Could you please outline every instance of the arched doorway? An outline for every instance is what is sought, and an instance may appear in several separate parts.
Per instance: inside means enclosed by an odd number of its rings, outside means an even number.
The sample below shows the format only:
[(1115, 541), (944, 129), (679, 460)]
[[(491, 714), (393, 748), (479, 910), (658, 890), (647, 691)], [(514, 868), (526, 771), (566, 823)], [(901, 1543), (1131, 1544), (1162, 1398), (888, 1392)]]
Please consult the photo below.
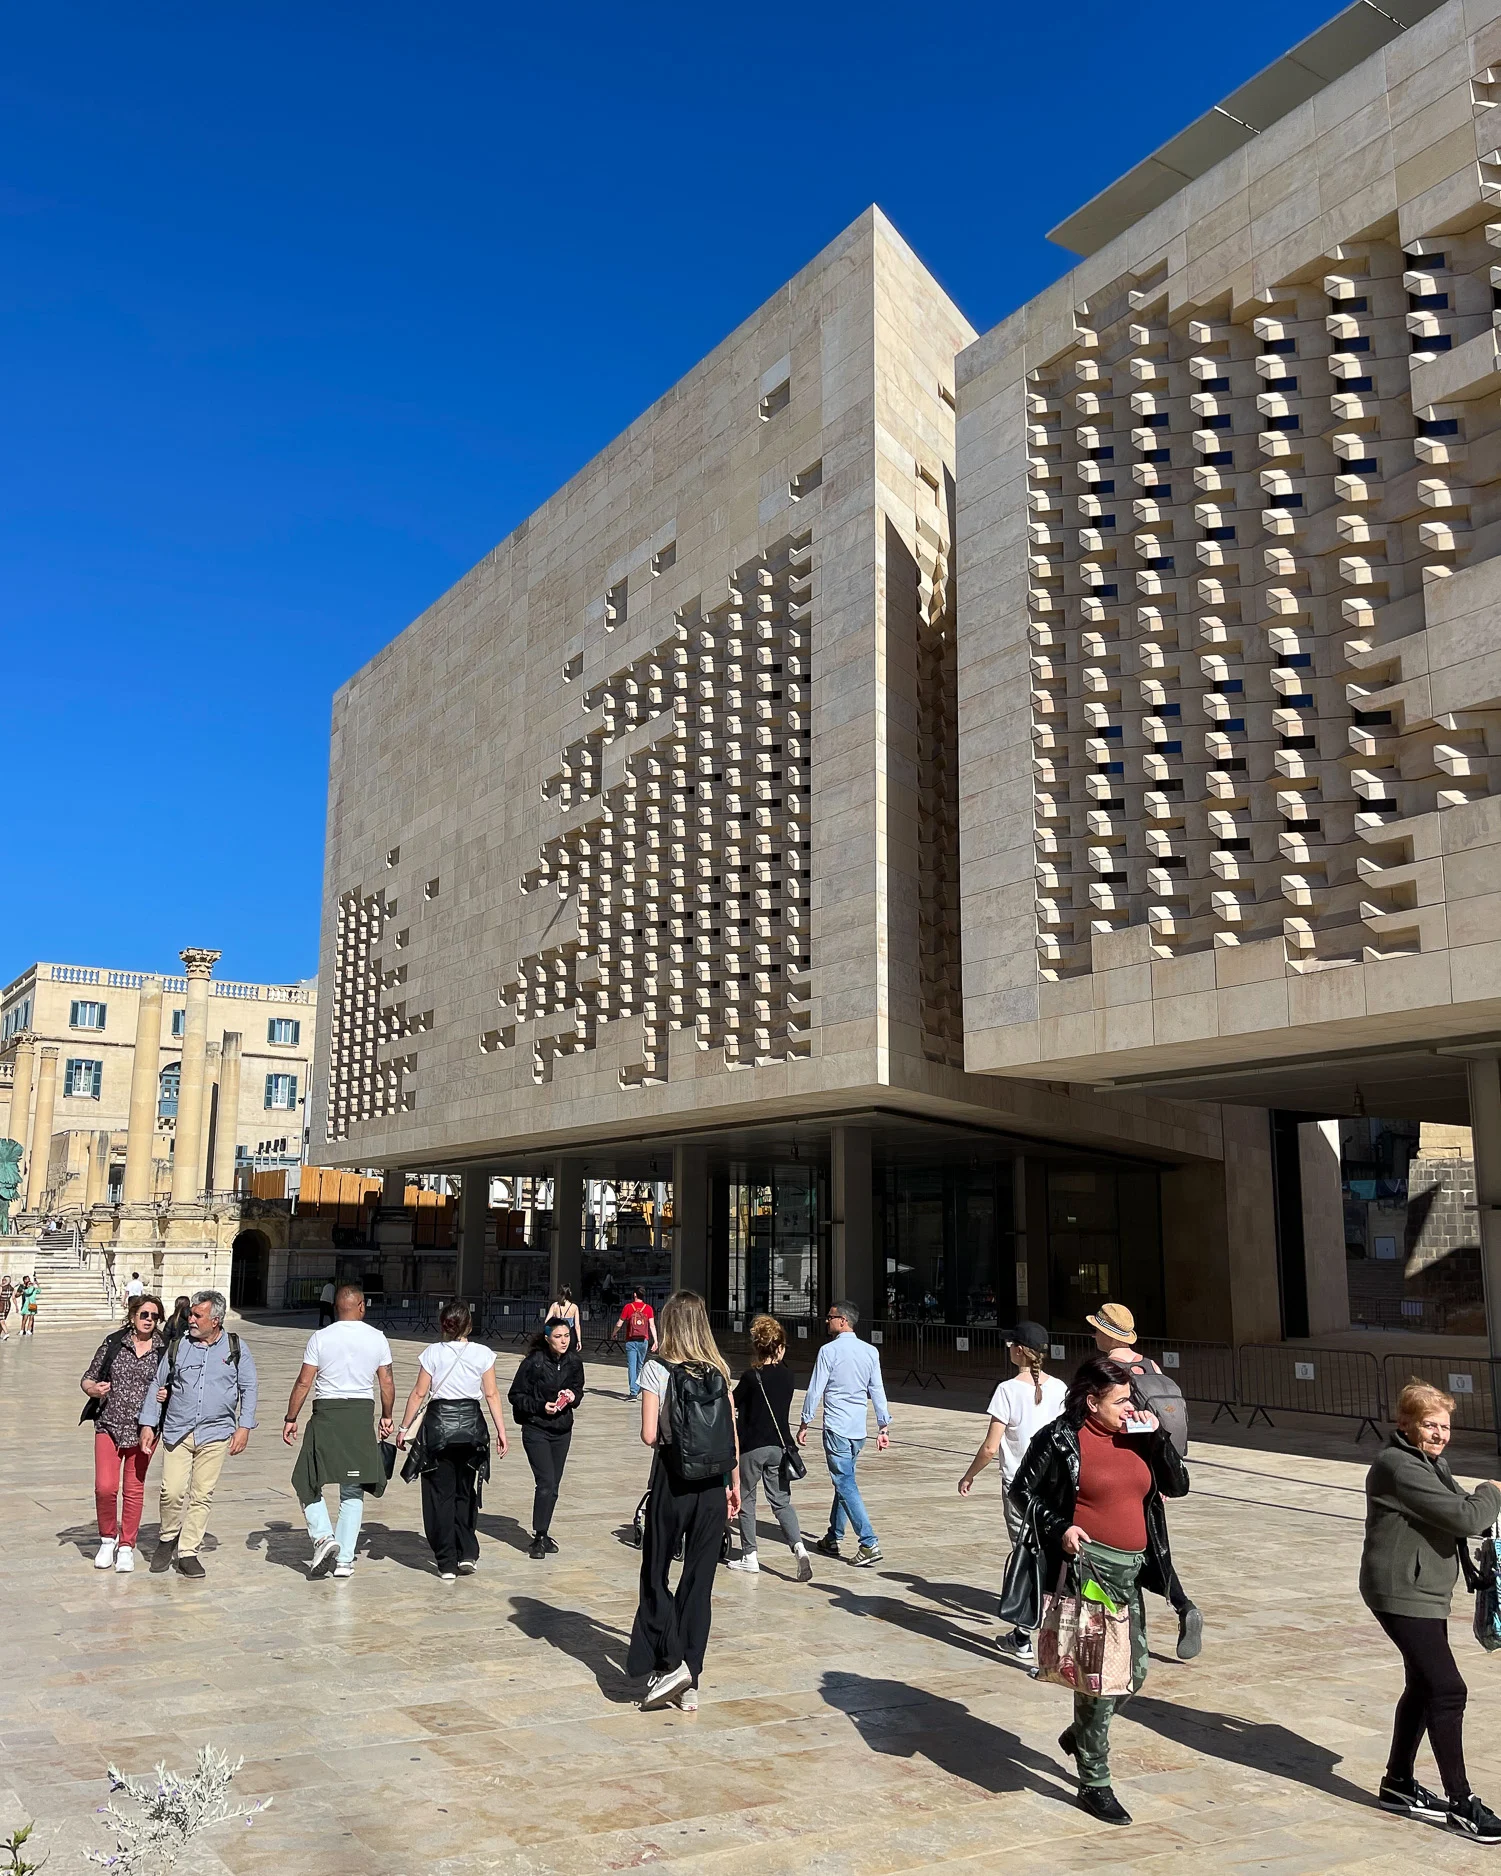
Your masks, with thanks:
[(270, 1244), (268, 1238), (259, 1230), (247, 1229), (235, 1237), (232, 1248), (230, 1304), (235, 1310), (266, 1307)]

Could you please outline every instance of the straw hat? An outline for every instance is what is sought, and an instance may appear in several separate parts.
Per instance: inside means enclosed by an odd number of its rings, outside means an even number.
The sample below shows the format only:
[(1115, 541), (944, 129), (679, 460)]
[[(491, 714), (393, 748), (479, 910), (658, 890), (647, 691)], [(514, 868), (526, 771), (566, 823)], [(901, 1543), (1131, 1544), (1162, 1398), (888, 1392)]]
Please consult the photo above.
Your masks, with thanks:
[(1123, 1344), (1134, 1343), (1138, 1337), (1133, 1313), (1121, 1303), (1107, 1303), (1095, 1314), (1086, 1316), (1085, 1320), (1092, 1327), (1115, 1337)]

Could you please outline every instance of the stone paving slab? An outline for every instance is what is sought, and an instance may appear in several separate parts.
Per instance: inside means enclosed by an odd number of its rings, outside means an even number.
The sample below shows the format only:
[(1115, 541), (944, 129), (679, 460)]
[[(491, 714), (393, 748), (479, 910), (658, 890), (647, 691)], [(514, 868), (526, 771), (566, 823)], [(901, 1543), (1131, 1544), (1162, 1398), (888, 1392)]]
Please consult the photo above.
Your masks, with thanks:
[[(93, 1572), (91, 1436), (75, 1424), (93, 1336), (59, 1333), (0, 1353), (0, 1829), (32, 1816), (62, 1864), (96, 1842), (105, 1763), (185, 1766), (205, 1740), (244, 1756), (243, 1793), (276, 1800), (254, 1827), (225, 1826), (188, 1867), (217, 1876), (312, 1871), (328, 1876), (575, 1876), (664, 1865), (708, 1876), (838, 1876), (1038, 1868), (1182, 1872), (1194, 1859), (1230, 1876), (1483, 1869), (1489, 1853), (1374, 1808), (1400, 1668), (1354, 1593), (1370, 1440), (1358, 1447), (1346, 1427), (1208, 1428), (1192, 1454), (1194, 1493), (1170, 1511), (1180, 1572), (1206, 1613), (1206, 1652), (1192, 1665), (1174, 1660), (1171, 1615), (1153, 1600), (1150, 1680), (1114, 1728), (1116, 1785), (1138, 1822), (1127, 1832), (1096, 1825), (1072, 1806), (1073, 1783), (1055, 1745), (1070, 1703), (995, 1654), (993, 1609), (1007, 1546), (995, 1484), (962, 1502), (953, 1488), (984, 1427), (976, 1398), (900, 1400), (892, 1452), (862, 1461), (862, 1480), (886, 1557), (869, 1572), (818, 1559), (815, 1583), (797, 1586), (769, 1527), (759, 1580), (721, 1572), (701, 1712), (641, 1715), (623, 1671), (639, 1556), (620, 1539), (648, 1472), (617, 1367), (593, 1365), (555, 1526), (561, 1554), (542, 1565), (524, 1556), (532, 1483), (517, 1439), (485, 1497), (480, 1573), (440, 1585), (421, 1535), (419, 1494), (398, 1480), (371, 1506), (356, 1577), (313, 1584), (278, 1420), (307, 1334), (302, 1326), (246, 1323), (263, 1377), (262, 1426), (244, 1457), (227, 1465), (213, 1510), (206, 1583)], [(1501, 1670), (1461, 1633), (1458, 1650), (1471, 1690), (1466, 1744), (1476, 1788), (1501, 1804)], [(828, 1491), (815, 1453), (797, 1499), (810, 1537), (821, 1532)], [(1458, 1470), (1485, 1477), (1495, 1460), (1478, 1441), (1460, 1449)], [(415, 1373), (416, 1341), (397, 1343), (399, 1399)], [(157, 1470), (152, 1469), (143, 1544), (154, 1537)], [(500, 1354), (504, 1387), (518, 1355)]]

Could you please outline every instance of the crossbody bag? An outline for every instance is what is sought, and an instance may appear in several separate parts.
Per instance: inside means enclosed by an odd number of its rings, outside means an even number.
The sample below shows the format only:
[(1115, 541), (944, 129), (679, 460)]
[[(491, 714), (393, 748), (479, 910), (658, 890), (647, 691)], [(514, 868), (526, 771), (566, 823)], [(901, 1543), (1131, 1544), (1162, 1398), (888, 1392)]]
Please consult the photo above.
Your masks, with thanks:
[(777, 1433), (782, 1452), (779, 1468), (779, 1483), (783, 1493), (790, 1493), (792, 1482), (806, 1478), (806, 1465), (796, 1447), (785, 1439), (770, 1404), (759, 1369), (752, 1369), (773, 1427)]

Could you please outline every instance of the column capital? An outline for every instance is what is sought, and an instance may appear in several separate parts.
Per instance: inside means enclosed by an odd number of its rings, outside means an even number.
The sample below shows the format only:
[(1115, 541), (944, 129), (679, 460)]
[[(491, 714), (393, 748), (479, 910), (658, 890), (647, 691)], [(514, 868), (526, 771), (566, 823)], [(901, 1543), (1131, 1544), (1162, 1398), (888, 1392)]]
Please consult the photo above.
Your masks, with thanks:
[(0, 1055), (5, 1055), (23, 1048), (34, 1048), (37, 1042), (37, 1033), (29, 1028), (23, 1028), (14, 1032), (0, 1051)]
[(55, 1061), (59, 1054), (59, 1046), (54, 1044), (44, 1044), (40, 1047), (39, 1054), (42, 1060), (50, 1058)]
[(211, 976), (212, 968), (222, 955), (222, 951), (190, 947), (182, 950), (179, 955), (189, 979), (196, 978), (207, 979)]

